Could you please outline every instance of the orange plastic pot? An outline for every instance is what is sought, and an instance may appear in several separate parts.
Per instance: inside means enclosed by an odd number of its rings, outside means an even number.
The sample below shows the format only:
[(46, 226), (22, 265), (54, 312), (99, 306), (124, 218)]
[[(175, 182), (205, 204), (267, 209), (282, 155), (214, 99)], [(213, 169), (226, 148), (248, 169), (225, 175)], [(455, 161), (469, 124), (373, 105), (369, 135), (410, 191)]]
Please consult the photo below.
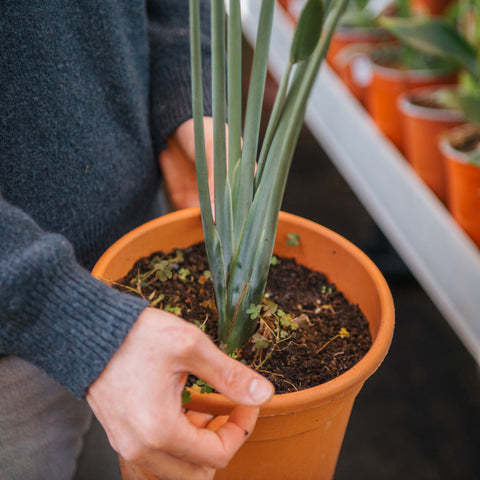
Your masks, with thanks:
[(369, 112), (379, 128), (392, 143), (402, 152), (404, 151), (404, 143), (402, 125), (398, 103), (400, 96), (411, 89), (430, 86), (454, 84), (456, 81), (456, 74), (441, 72), (421, 70), (409, 70), (382, 66), (377, 63), (373, 62), (372, 71), (372, 80), (368, 92), (368, 98), (367, 100)]
[(480, 166), (469, 161), (468, 155), (456, 149), (455, 145), (463, 139), (474, 135), (478, 140), (480, 137), (480, 128), (474, 125), (466, 124), (444, 134), (440, 143), (440, 147), (446, 161), (447, 183), (447, 201), (448, 207), (453, 217), (460, 226), (471, 238), (480, 248)]
[(464, 123), (462, 113), (458, 110), (445, 109), (421, 106), (414, 103), (413, 99), (428, 95), (439, 87), (410, 91), (400, 96), (399, 102), (404, 140), (404, 148), (405, 156), (420, 177), (442, 202), (446, 202), (446, 183), (445, 162), (439, 146), (440, 136), (447, 131)]
[(345, 69), (346, 65), (345, 59), (341, 60), (340, 53), (346, 47), (355, 44), (375, 45), (383, 41), (387, 38), (387, 34), (384, 31), (377, 28), (365, 28), (345, 27), (338, 27), (332, 37), (326, 57), (327, 61), (336, 72), (340, 74)]
[[(295, 258), (302, 264), (326, 273), (351, 302), (358, 303), (368, 320), (373, 339), (372, 349), (354, 367), (337, 378), (322, 385), (298, 392), (276, 395), (261, 411), (254, 432), (245, 445), (239, 450), (226, 469), (217, 472), (215, 480), (327, 480), (332, 478), (354, 400), (366, 379), (378, 368), (387, 353), (392, 337), (394, 325), (394, 308), (389, 288), (376, 266), (357, 248), (339, 235), (310, 221), (281, 212), (275, 249), (276, 254)], [(93, 275), (109, 279), (118, 279), (126, 273), (137, 259), (160, 249), (166, 251), (191, 245), (204, 239), (198, 209), (188, 209), (161, 217), (138, 228), (116, 242), (101, 258), (93, 271)], [(221, 394), (202, 395), (194, 390), (189, 408), (218, 415), (228, 415), (234, 405)], [(157, 478), (132, 464), (121, 461), (123, 480)], [(293, 248), (286, 245), (287, 235), (295, 231), (300, 237), (300, 245)]]
[(445, 13), (449, 7), (453, 4), (453, 0), (412, 0), (412, 12), (416, 14), (426, 14), (435, 16), (439, 16)]
[(366, 108), (367, 106), (368, 89), (370, 85), (372, 76), (372, 71), (371, 62), (369, 58), (369, 53), (372, 48), (390, 38), (386, 31), (376, 28), (342, 27), (337, 29), (332, 38), (327, 55), (327, 60), (332, 67), (337, 73), (350, 91)]

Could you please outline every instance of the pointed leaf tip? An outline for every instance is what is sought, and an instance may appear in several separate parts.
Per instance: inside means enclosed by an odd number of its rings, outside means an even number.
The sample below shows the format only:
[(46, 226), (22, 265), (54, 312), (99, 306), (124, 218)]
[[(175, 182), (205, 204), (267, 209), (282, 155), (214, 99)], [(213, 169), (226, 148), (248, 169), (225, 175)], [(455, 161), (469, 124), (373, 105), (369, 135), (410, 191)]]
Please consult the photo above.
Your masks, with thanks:
[(310, 56), (314, 50), (320, 38), (323, 29), (324, 11), (323, 0), (308, 0), (299, 17), (293, 38), (289, 61), (293, 64), (304, 60)]

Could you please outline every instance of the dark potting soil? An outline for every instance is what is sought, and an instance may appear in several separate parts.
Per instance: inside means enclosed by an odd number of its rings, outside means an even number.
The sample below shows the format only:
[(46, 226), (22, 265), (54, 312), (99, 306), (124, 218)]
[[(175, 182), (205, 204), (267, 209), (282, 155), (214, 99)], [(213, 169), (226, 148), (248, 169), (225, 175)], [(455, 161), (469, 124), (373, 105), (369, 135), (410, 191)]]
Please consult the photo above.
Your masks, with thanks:
[(419, 96), (412, 96), (409, 101), (414, 105), (425, 108), (445, 110), (445, 109), (454, 110), (454, 108), (450, 108), (440, 101), (433, 96), (423, 96), (417, 95)]
[[(236, 352), (238, 359), (255, 368), (275, 385), (278, 394), (313, 387), (335, 378), (355, 365), (371, 347), (372, 341), (367, 321), (358, 306), (350, 304), (336, 288), (324, 275), (297, 264), (293, 259), (274, 257), (270, 271), (263, 306), (259, 312), (259, 329), (252, 339), (240, 352)], [(172, 312), (200, 326), (216, 343), (217, 319), (212, 282), (209, 278), (208, 265), (203, 244), (198, 244), (184, 250), (177, 250), (168, 254), (160, 252), (139, 260), (126, 277), (114, 283), (114, 288), (147, 298), (152, 306)]]
[(463, 136), (459, 136), (455, 140), (451, 142), (453, 147), (457, 150), (466, 153), (470, 153), (480, 148), (480, 131), (474, 131), (468, 133)]

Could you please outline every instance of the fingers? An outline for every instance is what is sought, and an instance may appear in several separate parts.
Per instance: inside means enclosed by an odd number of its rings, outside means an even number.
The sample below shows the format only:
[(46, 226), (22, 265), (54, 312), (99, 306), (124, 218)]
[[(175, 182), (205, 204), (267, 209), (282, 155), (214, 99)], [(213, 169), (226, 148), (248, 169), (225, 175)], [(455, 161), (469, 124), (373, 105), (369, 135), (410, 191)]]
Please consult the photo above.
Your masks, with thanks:
[[(164, 451), (158, 450), (149, 454), (148, 458), (138, 464), (149, 471), (160, 476), (161, 480), (212, 480), (215, 475), (215, 469), (195, 464), (189, 461), (174, 456)], [(152, 477), (145, 478), (154, 478)]]
[(213, 419), (219, 417), (215, 417), (212, 415), (208, 414), (190, 410), (185, 413), (185, 415), (191, 424), (198, 428), (207, 428)]
[(215, 469), (224, 468), (242, 445), (249, 437), (254, 429), (259, 409), (254, 407), (236, 406), (229, 417), (214, 417), (206, 428), (198, 428), (187, 420), (179, 423), (175, 438), (171, 445), (170, 454), (178, 458), (187, 459), (193, 463)]
[[(215, 469), (224, 467), (253, 430), (258, 414), (257, 406), (267, 401), (273, 393), (273, 387), (265, 378), (239, 362), (230, 358), (218, 349), (204, 332), (193, 325), (173, 315), (147, 307), (141, 314), (119, 349), (99, 377), (91, 386), (87, 395), (87, 400), (105, 429), (113, 447), (126, 459), (142, 465), (165, 479), (209, 480), (213, 477)], [(237, 403), (245, 405), (236, 407), (226, 422), (218, 420), (209, 415), (184, 411), (181, 407), (181, 393), (187, 373), (192, 373), (206, 381)]]
[(204, 333), (199, 331), (193, 344), (194, 354), (188, 354), (185, 360), (190, 373), (194, 374), (211, 385), (218, 391), (237, 403), (248, 406), (259, 406), (267, 402), (274, 394), (274, 387), (268, 380), (250, 368), (231, 358), (218, 349)]
[(199, 205), (198, 192), (197, 190), (196, 179), (195, 165), (178, 146), (175, 142), (170, 140), (168, 143), (168, 148), (160, 153), (159, 161), (168, 194), (172, 202), (176, 208), (187, 208)]
[[(189, 160), (195, 165), (195, 151), (194, 128), (194, 123), (193, 119), (189, 119), (178, 127), (174, 133), (172, 138), (178, 147)], [(207, 165), (209, 188), (211, 200), (214, 198), (214, 155), (213, 118), (207, 116), (203, 118), (203, 122), (206, 160)], [(226, 137), (228, 140), (228, 128), (226, 124)]]

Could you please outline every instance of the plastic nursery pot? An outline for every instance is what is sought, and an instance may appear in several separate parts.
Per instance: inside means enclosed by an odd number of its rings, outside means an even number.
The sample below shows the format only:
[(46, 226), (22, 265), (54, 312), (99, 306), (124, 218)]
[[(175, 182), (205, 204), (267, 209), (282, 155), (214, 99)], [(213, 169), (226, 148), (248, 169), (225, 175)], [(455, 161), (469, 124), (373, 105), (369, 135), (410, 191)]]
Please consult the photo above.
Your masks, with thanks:
[[(447, 87), (431, 87), (409, 91), (399, 97), (399, 107), (401, 116), (405, 156), (420, 177), (442, 202), (446, 203), (446, 182), (445, 163), (439, 145), (439, 141), (442, 134), (451, 129), (464, 123), (463, 116), (459, 110), (448, 109), (420, 104), (421, 100), (428, 99), (431, 94), (440, 88)], [(452, 85), (451, 90), (456, 89)]]
[[(379, 366), (387, 353), (392, 337), (394, 325), (394, 308), (390, 291), (381, 273), (365, 254), (345, 239), (324, 227), (287, 213), (280, 213), (275, 251), (277, 255), (296, 258), (298, 262), (325, 273), (352, 303), (358, 303), (368, 320), (373, 340), (372, 347), (355, 366), (337, 378), (319, 386), (296, 392), (276, 395), (261, 411), (253, 434), (237, 453), (227, 467), (216, 474), (216, 480), (328, 480), (332, 478), (354, 400), (365, 381)], [(182, 248), (203, 240), (203, 233), (198, 209), (188, 209), (161, 217), (138, 228), (116, 242), (101, 258), (93, 270), (93, 275), (109, 279), (117, 279), (125, 275), (139, 257), (148, 255), (158, 250), (168, 251), (174, 248)], [(221, 394), (203, 394), (193, 391), (188, 408), (217, 415), (228, 415), (234, 405)], [(123, 480), (157, 478), (132, 464), (121, 460)], [(293, 248), (286, 244), (287, 234), (295, 231), (300, 236), (300, 245)]]
[(368, 92), (368, 97), (367, 101), (370, 114), (377, 125), (387, 138), (402, 152), (404, 151), (404, 143), (401, 119), (398, 104), (398, 100), (401, 95), (412, 89), (430, 86), (454, 84), (456, 81), (456, 74), (450, 72), (426, 70), (412, 70), (383, 66), (374, 61), (372, 65), (372, 80)]
[(378, 28), (374, 28), (342, 26), (337, 28), (332, 37), (327, 54), (327, 61), (338, 74), (344, 67), (344, 65), (339, 64), (338, 56), (344, 48), (353, 44), (377, 44), (383, 41), (388, 37), (385, 31)]
[(450, 6), (454, 3), (453, 0), (412, 0), (411, 8), (413, 13), (418, 14), (426, 14), (430, 15), (437, 16), (444, 14)]
[(459, 151), (459, 144), (470, 144), (472, 150), (479, 150), (480, 144), (480, 127), (470, 124), (465, 124), (444, 134), (440, 142), (440, 147), (446, 161), (447, 183), (447, 201), (448, 207), (453, 217), (460, 226), (471, 238), (480, 248), (480, 165), (472, 163), (468, 156), (468, 147)]
[(337, 73), (350, 91), (364, 106), (366, 106), (367, 90), (371, 82), (372, 75), (371, 63), (369, 57), (369, 52), (373, 47), (389, 38), (387, 33), (383, 30), (378, 28), (344, 27), (340, 27), (333, 35), (329, 48), (327, 56), (327, 60), (331, 66)]

